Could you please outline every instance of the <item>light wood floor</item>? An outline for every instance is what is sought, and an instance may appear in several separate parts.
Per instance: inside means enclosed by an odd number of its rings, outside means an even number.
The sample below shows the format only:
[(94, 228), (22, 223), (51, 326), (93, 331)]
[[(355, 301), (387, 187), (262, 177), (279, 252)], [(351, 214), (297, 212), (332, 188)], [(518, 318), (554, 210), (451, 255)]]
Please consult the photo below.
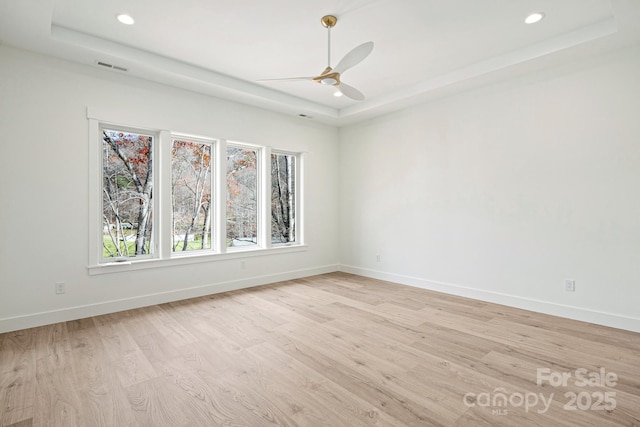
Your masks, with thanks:
[[(0, 426), (44, 426), (252, 426), (465, 426), (469, 425), (570, 426), (640, 426), (640, 334), (627, 332), (340, 273), (330, 274), (15, 332), (0, 335)], [(604, 369), (610, 386), (581, 386), (575, 371), (581, 369), (594, 380)], [(536, 382), (539, 367), (551, 376), (569, 373), (567, 384), (554, 387), (549, 381)]]

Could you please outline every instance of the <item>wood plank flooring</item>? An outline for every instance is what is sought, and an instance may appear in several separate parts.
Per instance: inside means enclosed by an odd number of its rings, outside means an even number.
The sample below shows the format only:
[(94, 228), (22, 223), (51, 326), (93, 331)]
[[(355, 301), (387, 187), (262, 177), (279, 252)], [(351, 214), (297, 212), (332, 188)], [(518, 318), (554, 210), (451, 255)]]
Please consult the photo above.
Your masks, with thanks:
[(640, 426), (640, 334), (554, 317), (341, 273), (330, 274), (25, 330), (0, 335), (0, 427), (70, 426), (253, 426)]

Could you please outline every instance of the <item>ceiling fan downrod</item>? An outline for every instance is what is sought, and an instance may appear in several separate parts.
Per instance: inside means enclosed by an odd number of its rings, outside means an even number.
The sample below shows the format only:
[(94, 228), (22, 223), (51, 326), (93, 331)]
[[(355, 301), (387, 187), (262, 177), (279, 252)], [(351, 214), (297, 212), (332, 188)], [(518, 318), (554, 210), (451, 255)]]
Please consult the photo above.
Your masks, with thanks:
[(328, 32), (327, 67), (327, 72), (331, 70), (331, 29), (335, 26), (337, 22), (337, 18), (333, 15), (325, 15), (321, 20), (322, 25), (326, 28)]

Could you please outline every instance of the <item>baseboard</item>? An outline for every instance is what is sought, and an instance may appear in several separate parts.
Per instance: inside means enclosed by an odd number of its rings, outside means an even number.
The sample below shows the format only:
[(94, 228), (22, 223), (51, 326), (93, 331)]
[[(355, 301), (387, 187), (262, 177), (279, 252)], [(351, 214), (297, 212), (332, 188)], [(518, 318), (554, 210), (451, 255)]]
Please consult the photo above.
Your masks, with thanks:
[(609, 313), (596, 311), (583, 308), (563, 305), (551, 302), (543, 301), (478, 289), (402, 275), (345, 265), (340, 265), (340, 271), (372, 278), (435, 291), (508, 306), (580, 321), (636, 332), (640, 332), (640, 319)]
[(291, 271), (270, 275), (259, 276), (207, 285), (160, 293), (144, 295), (126, 299), (114, 300), (50, 311), (0, 319), (0, 333), (13, 331), (84, 318), (148, 306), (241, 289), (332, 272), (340, 270), (338, 265), (328, 265), (315, 268)]
[(298, 270), (231, 281), (124, 299), (114, 300), (50, 311), (0, 319), (0, 333), (13, 331), (66, 321), (73, 320), (175, 301), (241, 289), (337, 271), (344, 272), (430, 290), (523, 309), (640, 333), (640, 319), (531, 299), (440, 282), (346, 265), (329, 265), (310, 269)]

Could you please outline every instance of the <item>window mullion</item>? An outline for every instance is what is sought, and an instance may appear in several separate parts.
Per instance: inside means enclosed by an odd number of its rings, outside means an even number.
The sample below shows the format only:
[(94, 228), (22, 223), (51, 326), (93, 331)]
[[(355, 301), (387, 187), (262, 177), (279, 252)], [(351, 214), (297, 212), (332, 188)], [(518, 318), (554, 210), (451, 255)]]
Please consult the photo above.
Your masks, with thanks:
[(227, 200), (227, 180), (226, 176), (227, 166), (227, 140), (218, 140), (215, 146), (215, 153), (214, 158), (215, 164), (214, 169), (215, 173), (214, 186), (214, 210), (212, 219), (214, 226), (213, 248), (216, 253), (226, 253), (227, 249), (226, 240), (227, 236), (226, 227), (226, 222), (227, 214), (226, 210)]
[(259, 231), (260, 245), (265, 248), (272, 248), (271, 225), (271, 147), (263, 147), (259, 170), (259, 181), (260, 189), (258, 201), (258, 207), (260, 214)]
[(161, 131), (158, 140), (157, 151), (157, 157), (159, 166), (156, 177), (158, 200), (156, 199), (158, 216), (158, 253), (160, 258), (166, 259), (171, 257), (172, 247), (171, 248), (172, 236), (172, 213), (171, 172), (171, 148), (172, 140), (170, 132), (166, 131)]

